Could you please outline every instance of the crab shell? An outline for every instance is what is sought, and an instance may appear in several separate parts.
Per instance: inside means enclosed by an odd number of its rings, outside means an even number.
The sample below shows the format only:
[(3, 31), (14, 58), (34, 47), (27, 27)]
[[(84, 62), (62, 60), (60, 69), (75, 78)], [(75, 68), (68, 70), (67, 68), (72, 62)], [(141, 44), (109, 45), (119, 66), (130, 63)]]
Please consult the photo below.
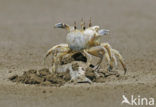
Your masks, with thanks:
[(79, 51), (85, 49), (87, 45), (88, 40), (86, 39), (88, 39), (87, 36), (86, 37), (82, 31), (75, 30), (77, 31), (73, 31), (67, 34), (66, 39), (67, 42), (69, 46), (69, 48), (75, 51)]
[(66, 37), (66, 40), (69, 46), (69, 48), (75, 51), (79, 51), (90, 47), (93, 46), (99, 45), (100, 41), (100, 38), (103, 32), (100, 30), (99, 31), (99, 26), (93, 26), (95, 27), (91, 27), (83, 31), (79, 30), (74, 30), (68, 33)]

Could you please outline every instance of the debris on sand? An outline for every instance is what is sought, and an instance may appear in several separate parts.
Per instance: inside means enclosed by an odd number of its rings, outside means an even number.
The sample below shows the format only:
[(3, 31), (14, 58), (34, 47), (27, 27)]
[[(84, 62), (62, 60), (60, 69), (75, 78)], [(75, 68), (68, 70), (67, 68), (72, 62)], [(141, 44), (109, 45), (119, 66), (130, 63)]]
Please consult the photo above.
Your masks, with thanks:
[(106, 81), (106, 80), (110, 81), (111, 80), (107, 77), (114, 77), (116, 78), (120, 75), (116, 72), (112, 72), (114, 71), (108, 72), (107, 70), (101, 69), (99, 71), (95, 71), (93, 65), (89, 67), (87, 66), (86, 61), (87, 63), (87, 58), (80, 53), (78, 53), (73, 56), (69, 58), (70, 57), (63, 59), (61, 65), (58, 65), (58, 68), (56, 72), (50, 72), (50, 70), (46, 68), (45, 68), (38, 70), (32, 69), (24, 72), (23, 75), (19, 76), (20, 75), (13, 75), (8, 79), (14, 82), (18, 82), (26, 84), (36, 84), (48, 86), (61, 86), (65, 84), (66, 83), (72, 82), (77, 83), (87, 83), (98, 82), (102, 83)]
[[(9, 80), (10, 80), (14, 82), (18, 82), (26, 84), (35, 84), (47, 86), (61, 86), (70, 81), (71, 79), (70, 73), (68, 72), (51, 73), (48, 68), (44, 68), (39, 70), (33, 70), (35, 69), (29, 70), (24, 72), (23, 75), (19, 76), (20, 75), (14, 75), (9, 78)], [(98, 77), (91, 68), (88, 68), (86, 72), (85, 71), (85, 76), (93, 82), (102, 83), (106, 81), (108, 79), (105, 73), (104, 72)], [(111, 76), (110, 74), (109, 76)]]
[(45, 86), (49, 85), (53, 85), (58, 86), (62, 85), (66, 82), (70, 80), (70, 77), (69, 72), (53, 73), (50, 72), (49, 69), (45, 68), (38, 70), (29, 70), (24, 72), (23, 75), (20, 76), (16, 75), (11, 76), (9, 79), (14, 82), (20, 82), (26, 84), (34, 84), (47, 85)]

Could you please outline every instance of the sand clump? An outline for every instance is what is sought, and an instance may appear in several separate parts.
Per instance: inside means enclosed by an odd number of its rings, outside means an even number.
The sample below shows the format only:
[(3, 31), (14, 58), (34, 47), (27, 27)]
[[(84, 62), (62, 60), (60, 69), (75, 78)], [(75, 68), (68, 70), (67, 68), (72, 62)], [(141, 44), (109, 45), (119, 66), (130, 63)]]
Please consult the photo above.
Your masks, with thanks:
[(94, 65), (88, 67), (86, 63), (87, 62), (87, 58), (81, 53), (77, 53), (70, 57), (66, 57), (63, 59), (62, 60), (61, 65), (58, 66), (60, 67), (59, 71), (55, 72), (49, 72), (51, 71), (47, 68), (43, 68), (38, 70), (33, 69), (26, 71), (21, 75), (13, 75), (8, 79), (14, 82), (18, 82), (26, 84), (33, 84), (55, 86), (61, 86), (65, 84), (66, 83), (74, 82), (75, 83), (89, 83), (98, 82), (102, 83), (108, 80), (109, 82), (112, 78), (112, 77), (116, 79), (119, 75), (118, 72), (113, 71), (109, 72), (107, 70), (101, 69), (97, 71), (94, 70)]
[[(9, 80), (13, 81), (14, 82), (18, 82), (26, 84), (32, 84), (48, 86), (61, 86), (65, 84), (66, 83), (70, 82), (71, 78), (70, 74), (71, 73), (67, 72), (51, 73), (48, 68), (43, 68), (39, 70), (32, 69), (27, 71), (26, 71), (21, 75), (14, 75), (9, 78)], [(93, 70), (91, 69), (93, 68), (87, 68), (87, 72), (86, 70), (85, 76), (93, 82), (102, 83), (113, 77), (116, 78), (118, 78), (118, 75), (114, 74), (110, 74), (108, 75), (104, 72), (100, 71), (98, 78), (97, 76)], [(81, 84), (83, 82), (82, 80)]]
[(50, 69), (44, 68), (43, 69), (37, 70), (32, 69), (32, 70), (25, 71), (21, 76), (15, 75), (11, 76), (9, 79), (14, 82), (18, 82), (26, 84), (34, 84), (47, 85), (51, 85), (49, 86), (53, 85), (58, 86), (62, 85), (66, 82), (70, 80), (70, 76), (68, 72), (56, 73), (52, 73), (48, 70)]

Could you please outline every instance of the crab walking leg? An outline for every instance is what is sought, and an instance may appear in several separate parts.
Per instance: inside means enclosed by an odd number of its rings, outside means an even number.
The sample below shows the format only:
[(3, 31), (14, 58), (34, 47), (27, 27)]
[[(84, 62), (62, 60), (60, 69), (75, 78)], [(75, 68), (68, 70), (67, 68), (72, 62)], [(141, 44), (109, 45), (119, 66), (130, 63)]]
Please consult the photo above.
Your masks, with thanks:
[(52, 72), (57, 72), (58, 70), (59, 65), (60, 66), (62, 59), (64, 56), (68, 55), (68, 57), (71, 57), (74, 53), (75, 52), (71, 52), (69, 49), (69, 51), (65, 51), (60, 53), (55, 53), (57, 54), (53, 57), (54, 59), (54, 60), (52, 64)]
[(113, 60), (111, 50), (111, 46), (107, 43), (101, 43), (101, 47), (102, 46), (106, 48), (111, 61), (110, 61), (108, 69), (110, 72), (113, 68)]
[(59, 52), (64, 52), (62, 53), (69, 51), (68, 44), (58, 44), (60, 45), (56, 45), (49, 49), (46, 54), (44, 58), (44, 60), (51, 54), (55, 54)]
[(51, 53), (52, 57), (52, 71), (54, 71), (55, 72), (57, 68), (57, 65), (61, 63), (60, 62), (63, 56), (69, 53), (70, 51), (69, 47), (68, 49), (68, 44), (61, 44), (54, 46), (48, 50), (44, 58), (44, 63), (46, 59)]
[(52, 72), (56, 72), (57, 69), (59, 64), (60, 64), (61, 60), (64, 55), (68, 54), (68, 52), (62, 52), (64, 53), (60, 52), (62, 53), (56, 53), (53, 57), (53, 53), (52, 56)]
[[(46, 59), (49, 55), (53, 53), (54, 49), (53, 47), (51, 48), (47, 51), (47, 52), (44, 57), (44, 60), (43, 61), (45, 66)], [(52, 57), (52, 61), (53, 63), (53, 59)]]
[(111, 61), (113, 61), (109, 63), (113, 63), (116, 67), (117, 65), (117, 60), (115, 55), (114, 54), (113, 52), (112, 54), (112, 58)]
[(98, 69), (103, 59), (104, 56), (104, 54), (109, 64), (110, 62), (110, 58), (107, 51), (104, 47), (100, 46), (96, 46), (88, 49), (85, 50), (88, 52), (88, 53), (92, 55), (100, 58), (100, 59), (96, 65), (97, 66), (96, 69)]
[(101, 43), (101, 46), (105, 47), (107, 49), (111, 62), (110, 60), (110, 65), (108, 69), (110, 72), (113, 68), (113, 64), (115, 64), (116, 67), (117, 65), (117, 61), (115, 56), (113, 52), (112, 51), (112, 46), (111, 48), (110, 44), (106, 43)]
[(110, 57), (112, 57), (111, 50), (112, 46), (111, 48), (110, 44), (106, 43), (101, 43), (101, 46), (105, 47), (107, 50)]
[(118, 56), (120, 62), (124, 70), (124, 74), (126, 74), (127, 70), (126, 66), (124, 62), (124, 60), (120, 53), (118, 53), (120, 52), (114, 49), (110, 49), (112, 50), (112, 54), (113, 53), (117, 56)]
[(85, 50), (83, 50), (84, 53), (87, 58), (87, 66), (90, 66), (91, 64), (92, 58), (91, 54), (90, 54)]

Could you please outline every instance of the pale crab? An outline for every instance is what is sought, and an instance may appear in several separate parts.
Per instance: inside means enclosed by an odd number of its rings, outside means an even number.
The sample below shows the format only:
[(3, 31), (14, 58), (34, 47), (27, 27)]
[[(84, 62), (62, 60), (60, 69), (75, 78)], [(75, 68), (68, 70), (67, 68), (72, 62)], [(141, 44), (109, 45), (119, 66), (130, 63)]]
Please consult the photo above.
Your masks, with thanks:
[(55, 28), (60, 28), (64, 29), (68, 31), (68, 33), (66, 37), (66, 42), (68, 43), (64, 43), (56, 45), (49, 49), (47, 53), (46, 54), (45, 58), (51, 54), (52, 54), (52, 71), (54, 72), (58, 71), (58, 66), (59, 66), (61, 61), (64, 56), (68, 56), (68, 57), (73, 55), (76, 53), (80, 52), (84, 54), (87, 58), (87, 65), (89, 66), (92, 59), (92, 56), (98, 57), (100, 58), (95, 67), (95, 71), (99, 70), (99, 68), (104, 56), (105, 56), (109, 65), (108, 70), (109, 71), (111, 71), (115, 65), (116, 67), (117, 65), (117, 61), (116, 56), (117, 56), (124, 70), (124, 74), (126, 73), (127, 69), (126, 67), (123, 59), (119, 52), (111, 47), (108, 43), (101, 43), (100, 39), (102, 38), (100, 37), (104, 37), (104, 35), (108, 34), (109, 30), (104, 29), (100, 29), (100, 27), (98, 26), (92, 26), (91, 20), (90, 20), (88, 29), (85, 27), (85, 23), (81, 21), (81, 29), (77, 29), (76, 24), (75, 22), (73, 27), (66, 24), (62, 23), (55, 24)]

